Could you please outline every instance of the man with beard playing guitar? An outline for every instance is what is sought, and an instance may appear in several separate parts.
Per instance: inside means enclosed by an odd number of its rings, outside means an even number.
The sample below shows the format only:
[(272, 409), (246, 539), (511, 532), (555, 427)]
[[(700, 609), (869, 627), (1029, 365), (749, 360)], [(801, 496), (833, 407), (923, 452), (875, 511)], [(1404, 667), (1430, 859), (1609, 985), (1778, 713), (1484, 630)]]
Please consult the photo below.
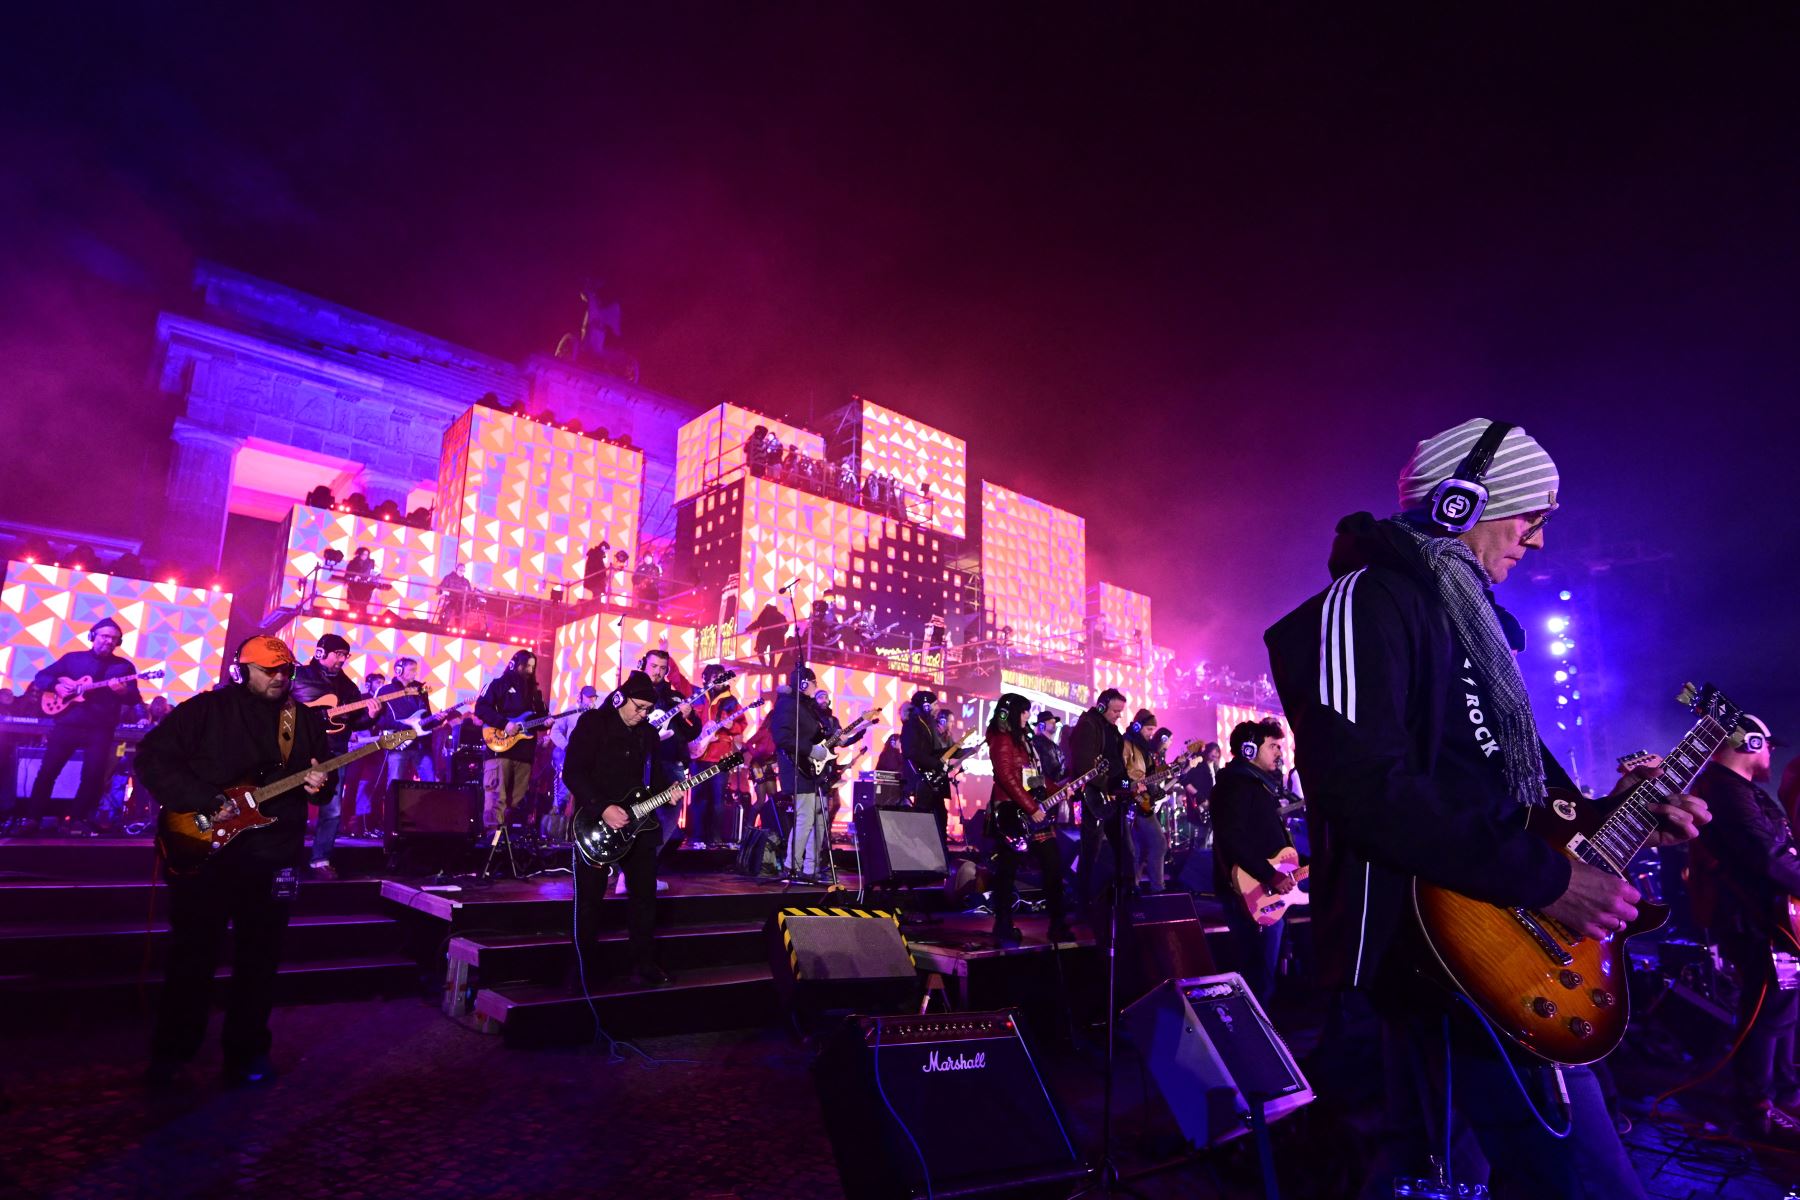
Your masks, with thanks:
[[(1029, 832), (1022, 851), (997, 826), (994, 830), (995, 877), (992, 893), (995, 919), (994, 936), (997, 943), (1016, 946), (1022, 938), (1012, 919), (1017, 902), (1016, 879), (1020, 858), (1029, 855), (1040, 873), (1050, 915), (1048, 939), (1052, 944), (1072, 940), (1073, 935), (1066, 923), (1060, 856), (1054, 837), (1055, 825), (1052, 819), (1041, 826), (1050, 836), (1041, 838)], [(986, 738), (993, 771), (996, 824), (1000, 804), (1016, 805), (1026, 817), (1037, 814), (1046, 792), (1027, 720), (1031, 702), (1015, 692), (1001, 695), (987, 729)]]
[[(249, 831), (220, 848), (189, 874), (168, 873), (170, 944), (146, 1079), (151, 1087), (170, 1086), (204, 1041), (215, 970), (228, 925), (233, 929), (233, 972), (223, 1027), (225, 1078), (231, 1084), (256, 1084), (271, 1078), (269, 1018), (273, 1003), (281, 943), (289, 918), (289, 896), (275, 887), (282, 868), (296, 866), (305, 847), (306, 807), (331, 801), (336, 780), (317, 770), (308, 773), (301, 788), (268, 799), (260, 807), (275, 824)], [(276, 637), (254, 636), (242, 644), (229, 668), (230, 684), (183, 701), (143, 739), (135, 762), (139, 780), (167, 812), (216, 814), (224, 805), (223, 792), (278, 764), (284, 774), (331, 757), (325, 717), (319, 709), (297, 704), (290, 694), (297, 664), (288, 646)]]

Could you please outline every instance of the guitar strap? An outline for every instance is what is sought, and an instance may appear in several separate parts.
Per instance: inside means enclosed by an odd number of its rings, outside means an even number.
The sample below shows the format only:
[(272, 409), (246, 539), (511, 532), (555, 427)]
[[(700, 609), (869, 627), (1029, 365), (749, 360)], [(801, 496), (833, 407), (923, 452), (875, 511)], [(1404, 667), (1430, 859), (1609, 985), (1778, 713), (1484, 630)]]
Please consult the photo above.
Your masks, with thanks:
[(285, 767), (291, 758), (296, 737), (297, 723), (297, 704), (291, 697), (283, 706), (280, 714), (278, 730), (278, 744), (282, 762)]

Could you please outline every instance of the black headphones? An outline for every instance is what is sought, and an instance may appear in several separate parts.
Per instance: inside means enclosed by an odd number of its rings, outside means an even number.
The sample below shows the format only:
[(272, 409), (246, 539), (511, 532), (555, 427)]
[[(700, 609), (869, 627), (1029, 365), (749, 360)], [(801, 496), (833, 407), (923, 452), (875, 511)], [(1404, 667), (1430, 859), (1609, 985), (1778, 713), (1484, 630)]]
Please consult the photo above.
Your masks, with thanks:
[(1764, 749), (1767, 743), (1766, 738), (1761, 733), (1746, 732), (1739, 749), (1742, 753), (1749, 754), (1758, 753)]
[(1435, 486), (1428, 500), (1428, 520), (1452, 535), (1466, 532), (1477, 524), (1488, 502), (1489, 494), (1483, 481), (1506, 435), (1515, 428), (1514, 424), (1496, 421), (1491, 423), (1450, 476)]
[(1238, 755), (1245, 760), (1254, 760), (1259, 752), (1260, 741), (1245, 741), (1238, 746)]

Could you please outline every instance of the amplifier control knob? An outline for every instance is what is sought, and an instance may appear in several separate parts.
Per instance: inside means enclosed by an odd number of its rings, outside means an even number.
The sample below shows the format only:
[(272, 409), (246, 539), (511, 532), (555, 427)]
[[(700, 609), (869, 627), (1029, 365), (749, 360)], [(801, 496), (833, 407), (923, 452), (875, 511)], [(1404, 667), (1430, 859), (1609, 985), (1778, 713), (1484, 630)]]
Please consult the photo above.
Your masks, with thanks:
[(1557, 1012), (1557, 1004), (1545, 997), (1540, 996), (1535, 998), (1531, 1003), (1531, 1008), (1538, 1017), (1547, 1019), (1555, 1016)]
[(1592, 994), (1592, 1000), (1596, 1007), (1604, 1009), (1612, 1007), (1615, 1003), (1615, 997), (1611, 992), (1600, 989), (1595, 989)]
[(1569, 1020), (1569, 1028), (1572, 1034), (1578, 1038), (1584, 1038), (1591, 1035), (1593, 1031), (1593, 1027), (1591, 1023), (1581, 1017), (1574, 1017)]
[(1566, 969), (1560, 972), (1559, 981), (1564, 988), (1571, 990), (1578, 988), (1583, 981), (1582, 976), (1575, 971)]

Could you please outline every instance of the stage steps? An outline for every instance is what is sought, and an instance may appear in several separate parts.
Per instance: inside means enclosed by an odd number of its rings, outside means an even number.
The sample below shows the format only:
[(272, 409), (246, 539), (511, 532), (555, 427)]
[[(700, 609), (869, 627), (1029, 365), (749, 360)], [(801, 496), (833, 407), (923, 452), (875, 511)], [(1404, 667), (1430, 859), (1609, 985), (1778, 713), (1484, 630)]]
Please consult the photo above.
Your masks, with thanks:
[[(681, 1030), (712, 1030), (756, 1027), (780, 1019), (763, 930), (769, 915), (781, 908), (850, 906), (855, 892), (760, 885), (737, 876), (714, 872), (668, 876), (671, 888), (657, 897), (657, 956), (675, 982), (662, 989), (641, 989), (630, 984), (625, 898), (611, 894), (602, 902), (595, 944), (586, 961), (587, 985), (609, 1034), (626, 1037)], [(443, 893), (391, 880), (382, 892), (408, 923), (437, 930), (445, 973), (444, 1012), (477, 1027), (502, 1033), (508, 1045), (543, 1045), (591, 1038), (593, 1016), (578, 988), (570, 930), (574, 898), (569, 877), (562, 875)], [(908, 901), (914, 908), (939, 907), (944, 892), (936, 887), (919, 889)]]
[(663, 988), (643, 988), (621, 978), (591, 984), (586, 998), (559, 984), (522, 983), (481, 990), (474, 1001), (476, 1018), (499, 1027), (508, 1046), (523, 1047), (577, 1043), (594, 1039), (595, 1017), (610, 1036), (625, 1038), (768, 1026), (780, 1019), (777, 995), (766, 961), (671, 970), (671, 982)]
[[(44, 836), (32, 838), (0, 838), (0, 881), (16, 880), (72, 881), (77, 880), (120, 881), (151, 881), (155, 870), (155, 849), (150, 837), (95, 838)], [(379, 840), (341, 838), (333, 851), (333, 866), (343, 876), (368, 877), (380, 874), (386, 856)]]
[[(155, 998), (169, 946), (167, 886), (150, 880), (154, 852), (147, 841), (88, 839), (8, 839), (0, 848), (8, 877), (0, 878), (0, 999), (10, 1014), (50, 1025), (89, 1018), (98, 1011), (128, 1011)], [(277, 991), (278, 1003), (311, 1003), (418, 994), (421, 979), (418, 955), (405, 943), (405, 927), (382, 900), (377, 879), (306, 880), (301, 887), (285, 942)], [(374, 853), (373, 865), (379, 865), (379, 846), (349, 847), (351, 859)], [(228, 976), (231, 946), (228, 934), (219, 974)]]

